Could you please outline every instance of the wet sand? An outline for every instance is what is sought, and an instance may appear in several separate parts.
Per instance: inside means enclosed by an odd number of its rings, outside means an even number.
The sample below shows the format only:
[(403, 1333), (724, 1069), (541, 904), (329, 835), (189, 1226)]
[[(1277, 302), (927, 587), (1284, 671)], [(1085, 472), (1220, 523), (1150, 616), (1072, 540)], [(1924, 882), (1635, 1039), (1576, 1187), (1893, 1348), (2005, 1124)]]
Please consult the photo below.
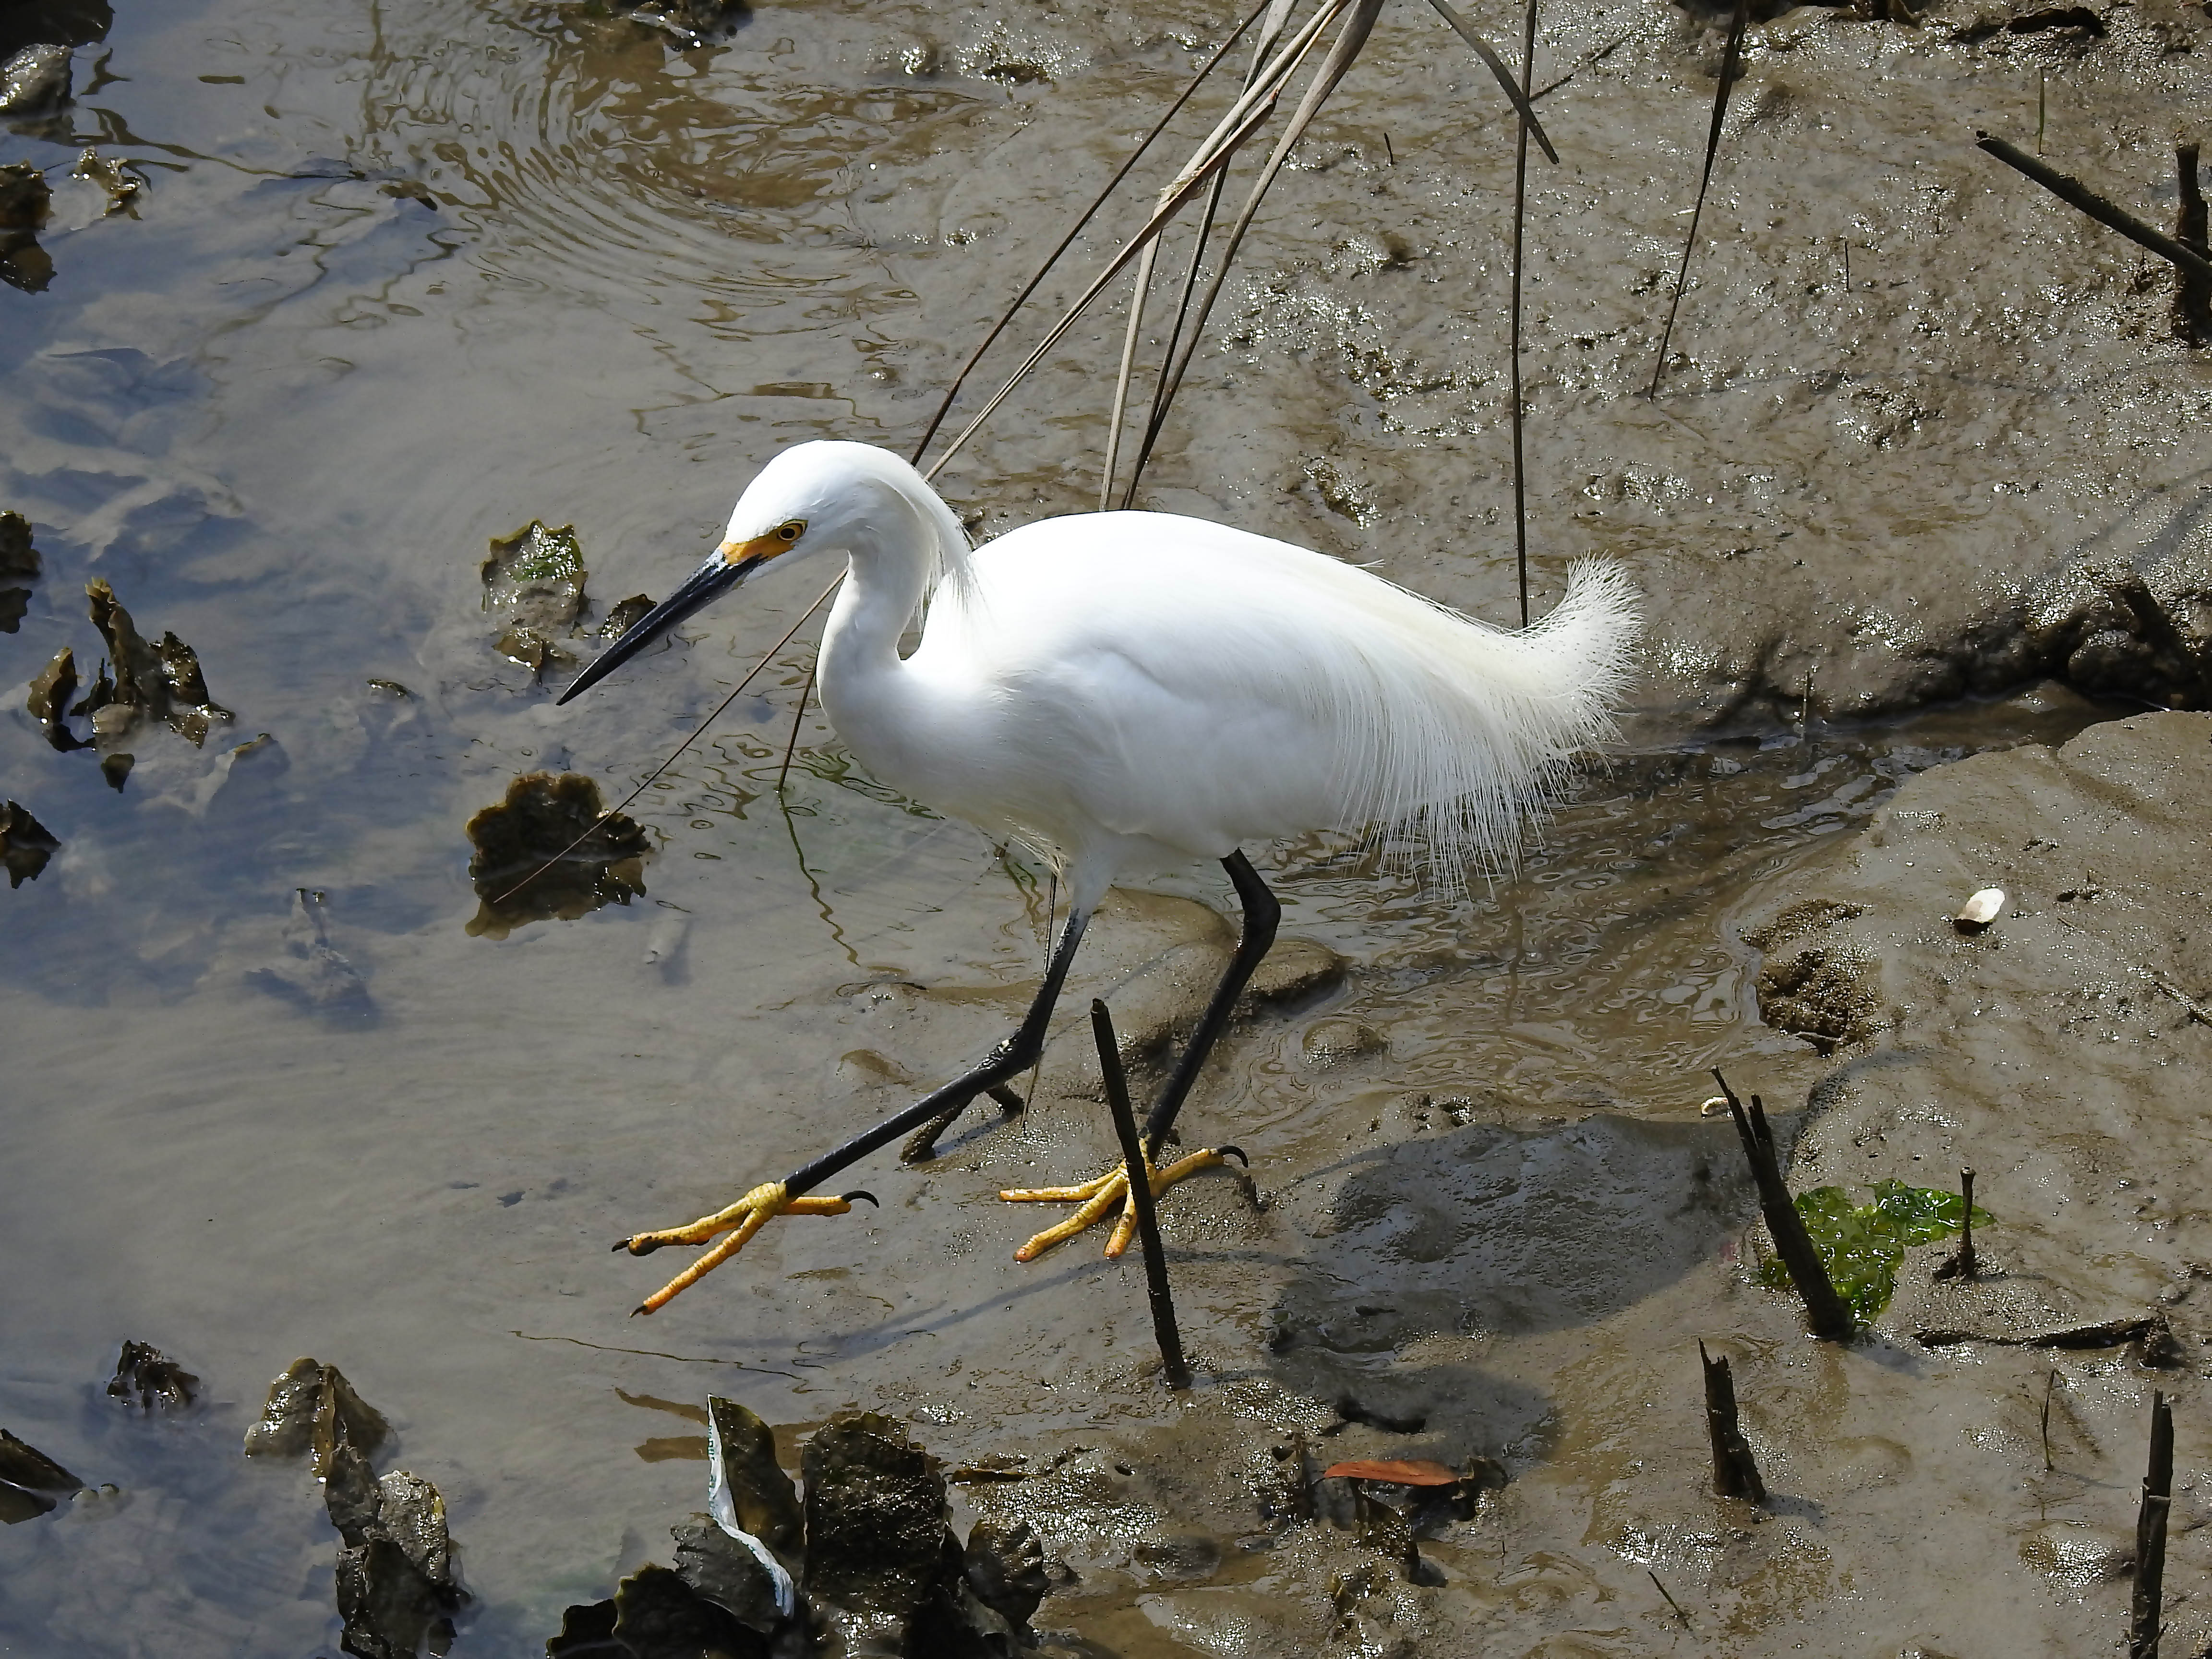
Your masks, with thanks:
[[(849, 1406), (904, 1416), (947, 1459), (1020, 1453), (1051, 1474), (974, 1494), (1032, 1517), (1070, 1571), (1037, 1623), (1119, 1652), (2081, 1650), (2119, 1631), (2109, 1556), (2130, 1522), (2148, 1389), (2181, 1387), (2183, 1465), (2195, 1468), (2187, 1377), (2064, 1356), (2062, 1492), (2021, 1427), (2041, 1352), (1983, 1345), (1920, 1351), (1901, 1291), (1887, 1337), (1845, 1356), (1797, 1334), (1788, 1304), (1743, 1281), (1753, 1211), (1705, 1066), (1759, 1090), (1791, 1125), (1811, 1106), (1798, 1182), (1948, 1176), (1961, 1156), (1991, 1181), (1986, 1249), (2066, 1283), (2050, 1318), (2106, 1316), (2049, 1257), (2089, 1262), (2112, 1311), (2170, 1306), (2194, 1255), (2158, 1214), (2077, 1218), (2087, 1174), (2142, 1182), (2188, 1142), (2210, 1030), (2136, 989), (2132, 1029), (2039, 1056), (2047, 1073), (2159, 1103), (2088, 1144), (2075, 1093), (2040, 1097), (1983, 1152), (2021, 1091), (1960, 1063), (1903, 1084), (1984, 1005), (1923, 1011), (1824, 1055), (1763, 1022), (1745, 938), (1916, 812), (1951, 814), (1956, 790), (2138, 710), (2204, 704), (2206, 392), (2196, 356), (2167, 337), (2168, 277), (1972, 149), (1977, 124), (2027, 140), (2166, 223), (2174, 198), (2169, 128), (2203, 106), (2208, 22), (2194, 8), (2115, 7), (2100, 37), (2063, 29), (1977, 33), (1970, 7), (1917, 29), (1806, 8), (1763, 24), (1675, 337), (1686, 360), (1638, 397), (1692, 188), (1718, 36), (1640, 3), (1577, 13), (1545, 34), (1538, 78), (1620, 41), (1545, 101), (1563, 157), (1532, 197), (1531, 419), (1538, 608), (1571, 555), (1622, 559), (1652, 602), (1654, 649), (1622, 756), (1591, 772), (1522, 870), (1474, 899), (1441, 904), (1352, 848), (1278, 848), (1285, 933), (1339, 952), (1342, 987), (1240, 1031), (1188, 1116), (1252, 1154), (1258, 1209), (1231, 1179), (1193, 1185), (1164, 1206), (1188, 1340), (1203, 1384), (1186, 1406), (1147, 1371), (1150, 1337), (1134, 1267), (1079, 1246), (1028, 1268), (1008, 1258), (1034, 1218), (990, 1195), (1109, 1154), (1078, 1010), (1171, 1006), (1227, 896), (1206, 871), (1116, 896), (1023, 1121), (949, 1140), (940, 1162), (866, 1170), (882, 1211), (773, 1230), (651, 1321), (624, 1318), (660, 1263), (611, 1255), (610, 1240), (690, 1218), (928, 1085), (997, 1038), (1042, 964), (1047, 894), (977, 836), (886, 796), (806, 728), (786, 803), (772, 793), (805, 659), (797, 647), (635, 810), (658, 842), (645, 895), (570, 921), (473, 936), (464, 823), (526, 771), (573, 769), (625, 791), (794, 619), (817, 590), (801, 577), (749, 589), (605, 694), (557, 711), (495, 650), (477, 574), (489, 538), (573, 521), (589, 568), (590, 622), (640, 591), (661, 594), (710, 546), (730, 500), (765, 457), (809, 436), (916, 435), (967, 343), (1224, 24), (1212, 10), (762, 8), (724, 46), (553, 7), (412, 1), (342, 12), (233, 0), (126, 9), (80, 49), (61, 126), (0, 131), (0, 162), (27, 160), (57, 186), (42, 294), (0, 291), (0, 503), (32, 519), (44, 566), (0, 670), (20, 688), (64, 644), (94, 663), (82, 592), (104, 577), (151, 637), (173, 629), (236, 719), (204, 747), (144, 730), (118, 795), (91, 756), (55, 753), (12, 693), (0, 741), (6, 793), (63, 843), (38, 878), (0, 897), (0, 1423), (115, 1495), (0, 1532), (0, 1641), (36, 1653), (295, 1654), (334, 1644), (332, 1535), (311, 1480), (235, 1455), (269, 1379), (301, 1353), (341, 1364), (442, 1491), (477, 1598), (458, 1653), (526, 1653), (700, 1507), (704, 1441), (685, 1414), (710, 1389), (785, 1426)], [(1147, 498), (1376, 562), (1400, 580), (1494, 620), (1514, 606), (1502, 329), (1511, 127), (1436, 20), (1394, 10), (1301, 154), (1233, 284)], [(1339, 1614), (1331, 1583), (1372, 1559), (1354, 1534), (1262, 1518), (1292, 1430), (1345, 1455), (1498, 1458), (1511, 1478), (1478, 1518), (1424, 1546), (1449, 1582), (1393, 1586)], [(946, 477), (983, 532), (1087, 505), (1119, 316), (1089, 322)], [(1694, 1339), (1735, 1354), (1772, 1520), (1703, 1497)], [(1970, 859), (1923, 889), (1863, 866), (1837, 898), (1887, 892), (1855, 947), (1887, 975), (1924, 969), (1923, 928), (1984, 875)], [(2202, 910), (2190, 800), (2142, 852), (2069, 872), (2161, 921)], [(210, 1400), (174, 1423), (125, 1419), (99, 1391), (126, 1336), (155, 1342), (200, 1374)], [(63, 178), (87, 144), (132, 173), (135, 217)], [(1346, 1395), (1422, 1429), (1319, 1437)], [(298, 967), (323, 940), (358, 990), (317, 1005)], [(2089, 995), (2119, 967), (2054, 957), (2051, 994)], [(2005, 1030), (2041, 1042), (2065, 1015), (2025, 1003)], [(2185, 745), (2122, 760), (2191, 779)], [(1655, 1570), (1690, 1613), (1686, 1633), (1650, 1589)]]

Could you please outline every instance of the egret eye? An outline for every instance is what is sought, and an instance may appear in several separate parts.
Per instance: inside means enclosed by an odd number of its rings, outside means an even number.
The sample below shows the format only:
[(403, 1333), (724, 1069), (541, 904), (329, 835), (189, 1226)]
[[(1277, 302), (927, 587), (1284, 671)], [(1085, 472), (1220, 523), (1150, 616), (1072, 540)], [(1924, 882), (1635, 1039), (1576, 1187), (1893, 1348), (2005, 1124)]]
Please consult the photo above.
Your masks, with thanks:
[(787, 545), (795, 542), (801, 536), (805, 527), (804, 521), (793, 520), (783, 524), (774, 532), (777, 538)]

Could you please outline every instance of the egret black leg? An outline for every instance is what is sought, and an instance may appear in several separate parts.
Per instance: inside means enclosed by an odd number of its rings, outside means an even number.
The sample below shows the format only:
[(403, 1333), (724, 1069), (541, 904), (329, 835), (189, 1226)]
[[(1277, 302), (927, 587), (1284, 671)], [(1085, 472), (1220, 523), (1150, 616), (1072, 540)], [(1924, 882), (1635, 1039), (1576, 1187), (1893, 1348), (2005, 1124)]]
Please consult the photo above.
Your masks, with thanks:
[[(1279, 902), (1240, 851), (1222, 860), (1243, 904), (1243, 920), (1239, 945), (1158, 1101), (1147, 1117), (1142, 1138), (1147, 1161), (1156, 1158), (1211, 1050), (1229, 1023), (1237, 1000), (1273, 944), (1280, 915)], [(1133, 1224), (1133, 1210), (1127, 1206), (1129, 1179), (1126, 1162), (1089, 1181), (1073, 1186), (1002, 1190), (1000, 1197), (1012, 1202), (1070, 1202), (1079, 1206), (1069, 1217), (1027, 1240), (1015, 1253), (1017, 1261), (1030, 1261), (1121, 1209), (1121, 1216), (1105, 1252), (1117, 1257), (1127, 1246)], [(1151, 1182), (1155, 1193), (1224, 1161), (1224, 1155), (1244, 1156), (1237, 1147), (1224, 1146), (1200, 1149), (1164, 1165), (1152, 1163)]]
[(1087, 913), (1070, 913), (1038, 991), (1017, 1030), (975, 1069), (806, 1164), (781, 1182), (755, 1188), (724, 1210), (682, 1227), (636, 1234), (618, 1241), (614, 1249), (641, 1255), (669, 1245), (717, 1243), (635, 1311), (650, 1314), (741, 1249), (769, 1220), (784, 1214), (842, 1214), (866, 1193), (819, 1199), (804, 1196), (831, 1176), (921, 1125), (938, 1122), (947, 1126), (976, 1096), (994, 1091), (1039, 1062), (1053, 1011), (1089, 919)]
[(1145, 1140), (1156, 1152), (1163, 1144), (1206, 1059), (1230, 1021), (1237, 1000), (1274, 941), (1281, 912), (1278, 899), (1239, 849), (1222, 860), (1243, 906), (1243, 927), (1239, 944), (1191, 1040), (1145, 1124)]

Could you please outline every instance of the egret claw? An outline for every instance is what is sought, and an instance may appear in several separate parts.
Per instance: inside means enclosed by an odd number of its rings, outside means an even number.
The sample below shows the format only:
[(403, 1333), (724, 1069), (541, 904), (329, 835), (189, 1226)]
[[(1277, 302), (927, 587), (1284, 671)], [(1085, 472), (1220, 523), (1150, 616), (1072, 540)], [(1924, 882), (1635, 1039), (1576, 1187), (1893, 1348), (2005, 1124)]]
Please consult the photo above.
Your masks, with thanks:
[(784, 1182), (774, 1182), (755, 1187), (728, 1207), (685, 1226), (634, 1235), (614, 1247), (641, 1256), (669, 1244), (713, 1244), (677, 1276), (635, 1309), (633, 1315), (650, 1315), (741, 1249), (771, 1218), (791, 1214), (835, 1215), (847, 1213), (857, 1199), (881, 1207), (873, 1194), (862, 1191), (836, 1197), (792, 1196)]
[[(1026, 1262), (1119, 1211), (1115, 1228), (1103, 1253), (1111, 1259), (1122, 1255), (1133, 1237), (1135, 1224), (1134, 1206), (1129, 1202), (1126, 1166), (1117, 1165), (1088, 1182), (1065, 1187), (1001, 1190), (1001, 1200), (1019, 1202), (1042, 1201), (1073, 1202), (1080, 1207), (1060, 1223), (1033, 1236), (1015, 1252), (1015, 1260)], [(1249, 1160), (1240, 1148), (1227, 1146), (1194, 1151), (1164, 1166), (1150, 1166), (1151, 1185), (1155, 1196), (1205, 1169), (1222, 1164), (1230, 1154), (1249, 1167)]]

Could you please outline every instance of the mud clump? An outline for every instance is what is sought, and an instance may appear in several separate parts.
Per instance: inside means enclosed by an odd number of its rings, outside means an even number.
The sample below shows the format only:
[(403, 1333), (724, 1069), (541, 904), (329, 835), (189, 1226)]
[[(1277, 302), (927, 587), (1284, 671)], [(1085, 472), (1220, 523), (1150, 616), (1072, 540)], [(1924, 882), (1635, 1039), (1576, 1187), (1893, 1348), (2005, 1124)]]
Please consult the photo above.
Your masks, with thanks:
[(803, 1455), (807, 1547), (805, 1589), (818, 1604), (827, 1603), (832, 1624), (845, 1626), (851, 1645), (864, 1650), (872, 1644), (904, 1649), (911, 1626), (928, 1602), (946, 1589), (948, 1548), (951, 1544), (945, 1482), (930, 1459), (895, 1420), (873, 1413), (840, 1413), (809, 1441)]
[(474, 851), (469, 872), (481, 902), (477, 915), (466, 927), (470, 935), (503, 939), (516, 927), (548, 919), (575, 920), (610, 902), (624, 904), (646, 893), (641, 867), (651, 844), (641, 826), (623, 814), (606, 815), (596, 781), (580, 774), (534, 773), (514, 779), (502, 803), (481, 810), (468, 821), (465, 830)]
[[(789, 1652), (925, 1656), (929, 1659), (1012, 1659), (1037, 1651), (1028, 1622), (1053, 1583), (1038, 1534), (1025, 1522), (978, 1521), (964, 1547), (951, 1528), (945, 1480), (937, 1463), (892, 1418), (854, 1410), (836, 1414), (803, 1447), (804, 1504), (776, 1459), (768, 1425), (735, 1402), (708, 1397), (710, 1514), (672, 1528), (676, 1568), (649, 1565), (623, 1582), (611, 1601), (571, 1607), (545, 1650), (551, 1659), (691, 1659), (714, 1652), (740, 1659)], [(794, 1584), (783, 1562), (801, 1565), (804, 1584)]]
[(197, 746), (203, 745), (213, 722), (234, 719), (230, 711), (212, 702), (195, 651), (170, 631), (152, 645), (144, 641), (105, 578), (97, 578), (87, 586), (91, 619), (108, 645), (109, 669), (73, 712), (88, 714), (100, 739), (121, 739), (143, 715), (162, 720)]
[(71, 52), (67, 46), (39, 42), (21, 48), (0, 64), (0, 117), (15, 118), (47, 115), (58, 111), (71, 100)]
[(550, 666), (574, 661), (574, 655), (557, 641), (573, 635), (583, 609), (587, 574), (572, 524), (553, 530), (535, 519), (508, 537), (490, 538), (489, 554), (479, 568), (484, 592), (483, 606), (499, 629), (495, 647), (503, 655), (530, 670), (534, 680)]
[(53, 1460), (3, 1429), (0, 1431), (0, 1523), (13, 1524), (52, 1511), (66, 1498), (82, 1489), (85, 1484)]
[(1864, 981), (1863, 962), (1850, 951), (1815, 947), (1801, 952), (1790, 961), (1762, 968), (1755, 987), (1762, 1020), (1771, 1027), (1808, 1038), (1825, 1055), (1844, 1043), (1859, 1040), (1878, 1029), (1879, 1000)]
[(53, 273), (52, 259), (38, 243), (37, 234), (46, 222), (52, 193), (42, 172), (25, 162), (0, 166), (0, 280), (26, 293), (41, 293), (50, 285)]
[(6, 869), (11, 890), (39, 875), (62, 843), (19, 803), (9, 799), (0, 805), (0, 866)]
[(112, 1398), (136, 1405), (143, 1411), (188, 1409), (195, 1401), (200, 1379), (149, 1345), (126, 1339), (123, 1345), (115, 1373), (106, 1385), (106, 1393)]
[(291, 917), (284, 931), (281, 953), (246, 974), (247, 981), (311, 1014), (370, 1018), (376, 1012), (359, 970), (330, 943), (327, 896), (319, 890), (295, 890)]
[(271, 1383), (261, 1419), (246, 1431), (245, 1455), (291, 1458), (312, 1454), (314, 1474), (327, 1478), (337, 1446), (343, 1442), (367, 1456), (380, 1448), (390, 1432), (386, 1420), (363, 1401), (341, 1371), (310, 1358), (301, 1358)]
[(0, 511), (0, 632), (15, 633), (27, 610), (31, 593), (29, 585), (41, 574), (41, 560), (33, 544), (31, 526), (25, 517), (12, 511)]
[(457, 1580), (443, 1498), (433, 1484), (402, 1469), (375, 1476), (369, 1457), (390, 1436), (386, 1420), (362, 1401), (337, 1368), (303, 1357), (272, 1382), (262, 1418), (246, 1435), (246, 1455), (295, 1457), (312, 1453), (313, 1471), (324, 1480), (326, 1513), (341, 1537), (334, 1577), (335, 1602), (343, 1625), (341, 1646), (358, 1659), (413, 1659), (427, 1644), (432, 1655), (444, 1655), (454, 1638), (452, 1615), (471, 1599)]

